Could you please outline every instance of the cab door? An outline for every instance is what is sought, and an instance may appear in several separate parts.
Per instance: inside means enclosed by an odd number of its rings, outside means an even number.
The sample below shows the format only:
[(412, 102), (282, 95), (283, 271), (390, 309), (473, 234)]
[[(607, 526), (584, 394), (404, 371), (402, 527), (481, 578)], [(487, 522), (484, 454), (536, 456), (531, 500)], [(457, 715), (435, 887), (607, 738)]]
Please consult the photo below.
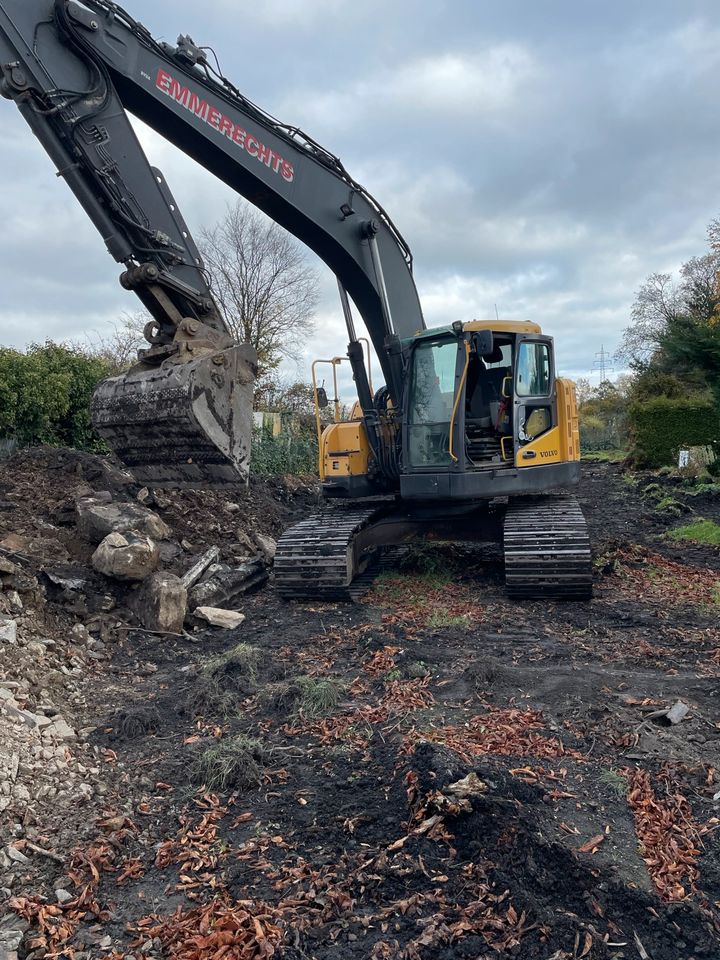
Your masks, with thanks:
[(553, 343), (552, 338), (537, 336), (519, 336), (517, 343), (514, 376), (514, 427), (516, 446), (516, 466), (532, 466), (554, 459), (553, 452), (558, 445), (554, 443), (554, 433), (557, 427), (557, 406)]

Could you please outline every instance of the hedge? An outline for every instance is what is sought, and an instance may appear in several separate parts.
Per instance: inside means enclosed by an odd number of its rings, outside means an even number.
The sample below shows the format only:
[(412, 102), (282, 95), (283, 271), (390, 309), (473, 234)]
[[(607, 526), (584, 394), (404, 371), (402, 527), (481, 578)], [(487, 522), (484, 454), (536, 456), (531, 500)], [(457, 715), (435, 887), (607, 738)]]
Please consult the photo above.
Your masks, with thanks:
[(677, 463), (678, 451), (691, 446), (704, 446), (720, 439), (720, 413), (712, 398), (705, 395), (690, 395), (683, 398), (656, 397), (645, 401), (632, 403), (629, 410), (632, 442), (631, 455), (636, 466), (654, 468)]
[(105, 360), (74, 348), (48, 342), (43, 345), (33, 345), (23, 352), (8, 348), (0, 348), (0, 439), (14, 440), (23, 445), (47, 444), (68, 446), (101, 451), (104, 445), (92, 428), (89, 412), (90, 399), (97, 384), (108, 375), (109, 367)]

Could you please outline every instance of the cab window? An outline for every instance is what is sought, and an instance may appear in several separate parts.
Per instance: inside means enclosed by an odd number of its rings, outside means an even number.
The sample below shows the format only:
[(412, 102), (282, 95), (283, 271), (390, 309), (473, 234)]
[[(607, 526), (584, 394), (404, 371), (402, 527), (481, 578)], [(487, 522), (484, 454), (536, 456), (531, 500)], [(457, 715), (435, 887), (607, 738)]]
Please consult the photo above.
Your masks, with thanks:
[(458, 347), (457, 339), (444, 339), (420, 344), (414, 351), (413, 370), (409, 403), (409, 452), (411, 465), (419, 467), (437, 466), (449, 463), (449, 432), (453, 406)]
[(520, 342), (517, 360), (516, 392), (519, 397), (541, 397), (548, 396), (551, 392), (551, 367), (549, 346), (545, 343), (528, 341)]

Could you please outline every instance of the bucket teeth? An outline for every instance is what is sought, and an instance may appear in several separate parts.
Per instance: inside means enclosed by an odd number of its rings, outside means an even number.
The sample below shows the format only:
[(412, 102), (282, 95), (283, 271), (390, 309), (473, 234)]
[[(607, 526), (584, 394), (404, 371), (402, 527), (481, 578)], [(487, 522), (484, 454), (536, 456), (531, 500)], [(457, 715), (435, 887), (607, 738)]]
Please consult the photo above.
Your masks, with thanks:
[(246, 480), (249, 470), (253, 420), (252, 415), (254, 372), (251, 351), (241, 345), (188, 363), (166, 363), (159, 367), (136, 367), (127, 374), (104, 381), (94, 395), (91, 408), (94, 427), (111, 449), (132, 472), (139, 482), (154, 486), (189, 486), (207, 483), (230, 483)]

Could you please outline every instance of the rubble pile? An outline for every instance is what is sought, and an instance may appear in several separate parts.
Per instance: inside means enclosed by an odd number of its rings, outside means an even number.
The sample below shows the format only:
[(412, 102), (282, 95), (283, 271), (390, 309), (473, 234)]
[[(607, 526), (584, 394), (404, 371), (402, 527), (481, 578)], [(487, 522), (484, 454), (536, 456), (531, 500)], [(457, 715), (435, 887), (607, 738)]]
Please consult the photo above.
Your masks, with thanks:
[[(217, 626), (236, 630), (246, 618), (240, 609), (244, 597), (268, 581), (276, 539), (296, 496), (302, 504), (316, 497), (312, 488), (300, 485), (281, 491), (240, 487), (219, 491), (187, 492), (140, 489), (131, 476), (103, 458), (68, 450), (40, 449), (17, 455), (0, 472), (0, 899), (18, 895), (31, 865), (64, 861), (53, 850), (56, 839), (37, 832), (49, 813), (79, 837), (83, 831), (83, 805), (101, 802), (113, 771), (99, 748), (88, 743), (94, 728), (82, 728), (86, 685), (108, 667), (116, 643), (133, 629), (162, 636), (192, 634)], [(21, 937), (15, 916), (4, 919), (0, 910), (0, 955), (12, 957)]]

